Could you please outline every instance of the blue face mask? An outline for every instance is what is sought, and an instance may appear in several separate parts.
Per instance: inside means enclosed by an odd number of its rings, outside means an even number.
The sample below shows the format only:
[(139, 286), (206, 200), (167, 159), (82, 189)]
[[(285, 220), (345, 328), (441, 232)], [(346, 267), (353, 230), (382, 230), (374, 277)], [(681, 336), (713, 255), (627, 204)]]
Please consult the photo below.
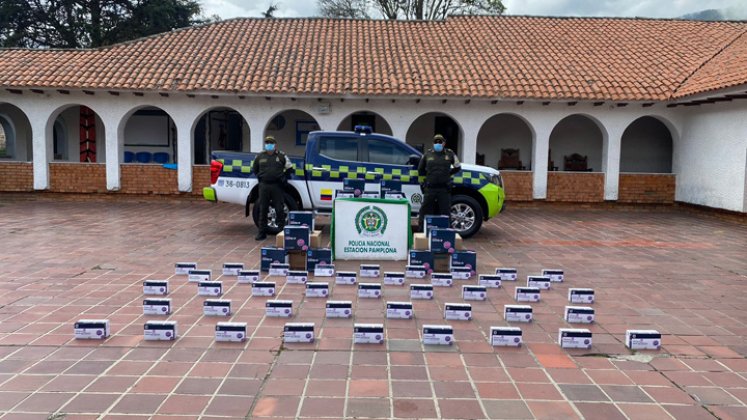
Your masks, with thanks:
[(441, 143), (435, 143), (434, 146), (434, 151), (438, 152), (442, 152), (444, 148), (444, 145)]
[(273, 143), (268, 143), (264, 145), (265, 150), (269, 152), (271, 152), (275, 150), (275, 144)]

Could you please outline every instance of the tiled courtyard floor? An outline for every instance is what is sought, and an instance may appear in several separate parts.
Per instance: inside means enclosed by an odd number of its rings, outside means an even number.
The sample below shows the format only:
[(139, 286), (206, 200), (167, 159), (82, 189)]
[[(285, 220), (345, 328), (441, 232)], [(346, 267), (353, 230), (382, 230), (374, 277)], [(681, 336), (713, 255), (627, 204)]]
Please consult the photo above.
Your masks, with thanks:
[[(260, 245), (252, 239), (255, 232), (238, 207), (197, 202), (71, 201), (29, 200), (0, 195), (0, 415), (2, 419), (157, 418), (512, 418), (663, 419), (747, 419), (747, 226), (676, 209), (633, 212), (618, 210), (579, 210), (552, 208), (510, 209), (464, 244), (478, 252), (479, 272), (488, 273), (500, 266), (516, 266), (522, 278), (543, 268), (565, 268), (567, 281), (542, 294), (542, 303), (534, 304), (535, 322), (522, 326), (526, 345), (519, 349), (493, 348), (486, 341), (490, 325), (506, 325), (501, 316), (504, 304), (512, 303), (513, 285), (490, 291), (488, 302), (473, 302), (475, 316), (472, 322), (453, 322), (457, 343), (449, 348), (420, 345), (418, 328), (425, 323), (441, 323), (444, 301), (461, 301), (458, 288), (438, 288), (435, 301), (415, 301), (416, 320), (384, 320), (385, 300), (408, 300), (406, 287), (385, 286), (383, 300), (358, 300), (354, 286), (332, 286), (332, 298), (353, 300), (356, 313), (354, 320), (324, 319), (324, 299), (303, 298), (303, 285), (283, 285), (279, 298), (293, 299), (298, 313), (293, 320), (316, 322), (318, 339), (314, 345), (282, 345), (279, 337), (285, 320), (264, 318), (264, 298), (251, 297), (250, 286), (236, 284), (235, 278), (223, 278), (236, 312), (231, 320), (248, 322), (251, 336), (246, 344), (218, 344), (213, 341), (213, 328), (218, 319), (203, 317), (195, 285), (172, 273), (176, 261), (194, 261), (219, 273), (222, 263), (238, 261), (257, 268)], [(555, 343), (569, 287), (595, 287), (597, 323), (592, 326), (594, 345), (590, 351), (563, 351)], [(180, 337), (176, 342), (156, 343), (142, 340), (142, 280), (170, 278), (175, 311), (169, 319), (178, 320)], [(662, 351), (632, 353), (621, 344), (626, 328), (655, 328), (665, 334)], [(104, 342), (72, 340), (72, 323), (79, 318), (110, 318), (113, 336)], [(352, 322), (385, 322), (387, 340), (385, 345), (352, 345)], [(386, 263), (383, 268), (403, 270), (405, 263)], [(338, 269), (356, 269), (355, 263), (338, 262)]]

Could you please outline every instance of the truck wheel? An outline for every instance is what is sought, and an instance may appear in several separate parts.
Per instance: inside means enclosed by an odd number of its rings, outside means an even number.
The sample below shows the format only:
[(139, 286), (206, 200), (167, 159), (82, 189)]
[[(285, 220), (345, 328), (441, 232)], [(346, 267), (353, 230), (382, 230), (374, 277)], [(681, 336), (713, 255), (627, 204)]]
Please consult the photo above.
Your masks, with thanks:
[[(277, 224), (276, 215), (276, 211), (274, 207), (270, 205), (268, 213), (268, 225), (267, 234), (276, 234), (280, 232)], [(296, 202), (291, 196), (286, 193), (284, 196), (284, 203), (286, 218), (285, 224), (287, 224), (287, 219), (289, 211), (294, 211), (298, 209), (298, 206)], [(252, 216), (255, 226), (259, 226), (259, 207), (257, 202), (255, 202), (252, 209)]]
[(452, 228), (456, 230), (463, 238), (468, 238), (474, 235), (481, 227), (483, 220), (483, 212), (479, 203), (473, 198), (466, 195), (457, 195), (452, 197), (451, 204), (451, 211), (450, 215)]

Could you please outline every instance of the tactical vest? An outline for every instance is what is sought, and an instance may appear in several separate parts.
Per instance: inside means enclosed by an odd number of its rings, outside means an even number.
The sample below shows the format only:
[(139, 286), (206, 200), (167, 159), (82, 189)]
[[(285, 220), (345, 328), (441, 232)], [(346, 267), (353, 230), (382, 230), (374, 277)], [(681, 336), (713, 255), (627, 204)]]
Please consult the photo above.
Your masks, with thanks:
[(424, 154), (425, 164), (425, 186), (434, 188), (445, 187), (449, 187), (452, 181), (451, 174), (451, 167), (454, 162), (454, 153), (449, 149), (447, 149), (442, 152), (436, 152), (430, 149)]
[(284, 153), (280, 152), (269, 154), (265, 152), (259, 154), (256, 158), (258, 162), (258, 167), (257, 176), (260, 182), (265, 183), (279, 183), (284, 181), (285, 175), (286, 157)]

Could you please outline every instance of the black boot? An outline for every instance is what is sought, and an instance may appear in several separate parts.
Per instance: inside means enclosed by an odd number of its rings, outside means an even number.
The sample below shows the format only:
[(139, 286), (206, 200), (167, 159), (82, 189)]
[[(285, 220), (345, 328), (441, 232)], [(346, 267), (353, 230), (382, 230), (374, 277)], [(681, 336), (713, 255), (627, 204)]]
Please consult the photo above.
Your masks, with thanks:
[(267, 234), (263, 231), (261, 229), (255, 237), (255, 240), (260, 241), (264, 240), (267, 238)]

